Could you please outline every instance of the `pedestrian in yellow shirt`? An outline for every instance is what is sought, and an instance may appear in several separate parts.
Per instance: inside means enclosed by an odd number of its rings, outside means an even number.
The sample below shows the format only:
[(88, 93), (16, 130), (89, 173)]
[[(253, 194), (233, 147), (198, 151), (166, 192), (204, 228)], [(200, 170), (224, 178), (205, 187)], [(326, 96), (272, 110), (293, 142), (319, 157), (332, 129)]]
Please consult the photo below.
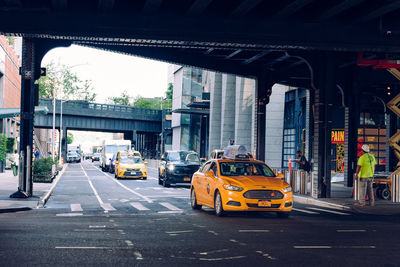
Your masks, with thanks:
[(374, 206), (373, 180), (374, 176), (376, 161), (374, 155), (370, 154), (370, 150), (369, 145), (365, 144), (361, 147), (363, 154), (358, 160), (356, 173), (355, 176), (356, 181), (358, 178), (359, 194), (359, 202), (355, 205), (361, 206), (365, 206), (365, 202), (366, 194), (368, 195), (369, 203), (370, 206)]

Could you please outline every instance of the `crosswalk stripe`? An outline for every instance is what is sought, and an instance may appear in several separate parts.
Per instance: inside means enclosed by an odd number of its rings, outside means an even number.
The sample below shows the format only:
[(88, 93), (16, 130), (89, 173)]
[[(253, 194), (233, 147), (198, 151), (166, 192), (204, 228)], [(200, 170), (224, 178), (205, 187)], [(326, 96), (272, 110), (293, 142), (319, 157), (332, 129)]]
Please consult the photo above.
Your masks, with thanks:
[(70, 204), (70, 207), (72, 212), (79, 211), (83, 211), (83, 210), (80, 204)]
[(144, 206), (140, 203), (136, 202), (130, 202), (130, 205), (138, 210), (142, 211), (146, 210), (150, 210), (148, 208)]
[(310, 211), (296, 208), (292, 208), (292, 210), (305, 213), (310, 214), (320, 214), (318, 212)]
[(169, 203), (165, 202), (161, 202), (160, 205), (161, 205), (172, 211), (180, 211), (182, 210), (173, 205)]
[(113, 207), (112, 207), (110, 203), (102, 203), (100, 204), (102, 208), (106, 211), (114, 211), (117, 210)]
[(340, 215), (347, 215), (347, 216), (351, 214), (336, 211), (323, 209), (310, 207), (309, 209), (315, 210), (318, 211), (330, 213)]

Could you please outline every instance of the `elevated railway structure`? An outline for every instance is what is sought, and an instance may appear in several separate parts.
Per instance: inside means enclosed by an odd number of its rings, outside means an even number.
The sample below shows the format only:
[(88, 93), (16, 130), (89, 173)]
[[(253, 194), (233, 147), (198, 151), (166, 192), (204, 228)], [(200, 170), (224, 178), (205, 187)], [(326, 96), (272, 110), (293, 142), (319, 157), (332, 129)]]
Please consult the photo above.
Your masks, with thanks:
[[(366, 59), (390, 58), (398, 59), (400, 48), (400, 2), (392, 0), (340, 0), (336, 1), (302, 0), (193, 0), (186, 1), (168, 0), (142, 0), (136, 1), (114, 0), (90, 0), (86, 1), (70, 0), (2, 0), (0, 4), (0, 33), (24, 37), (22, 76), (22, 86), (21, 149), (26, 152), (28, 147), (32, 146), (33, 111), (35, 92), (35, 82), (40, 76), (40, 67), (43, 56), (52, 48), (75, 44), (184, 65), (190, 65), (216, 71), (230, 73), (256, 79), (257, 127), (257, 158), (263, 160), (265, 156), (265, 112), (273, 84), (278, 83), (310, 89), (311, 97), (312, 117), (308, 125), (309, 133), (312, 143), (310, 154), (313, 160), (314, 184), (313, 197), (329, 197), (331, 176), (330, 161), (330, 144), (332, 107), (343, 103), (346, 107), (345, 118), (346, 145), (345, 160), (345, 179), (350, 187), (356, 162), (357, 135), (362, 107), (360, 100), (362, 94), (377, 95), (387, 101), (384, 89), (390, 86), (394, 91), (398, 90), (398, 80), (385, 70), (373, 70), (369, 67), (357, 65), (358, 52), (363, 51)], [(343, 89), (343, 95), (338, 97), (337, 84)], [(26, 178), (20, 188), (26, 190)]]
[[(62, 111), (63, 145), (63, 154), (65, 159), (67, 132), (69, 130), (94, 131), (124, 133), (125, 139), (131, 140), (136, 149), (140, 151), (156, 150), (157, 137), (162, 131), (162, 111), (149, 109), (136, 108), (127, 106), (91, 103), (80, 101), (68, 101), (63, 104)], [(45, 114), (35, 114), (34, 123), (36, 128), (53, 128), (53, 112)], [(56, 129), (60, 129), (61, 104), (58, 99), (56, 102), (55, 123)], [(47, 110), (53, 110), (53, 100), (41, 98), (39, 102), (39, 106), (47, 108)]]

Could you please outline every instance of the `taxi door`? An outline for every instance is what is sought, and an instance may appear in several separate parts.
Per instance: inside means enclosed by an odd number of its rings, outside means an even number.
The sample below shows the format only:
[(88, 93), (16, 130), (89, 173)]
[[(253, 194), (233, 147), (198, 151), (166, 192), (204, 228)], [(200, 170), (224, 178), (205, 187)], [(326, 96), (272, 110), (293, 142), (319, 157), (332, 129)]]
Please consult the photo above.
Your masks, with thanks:
[(115, 165), (114, 170), (115, 168), (115, 173), (118, 173), (118, 170), (120, 162), (121, 156), (120, 157), (120, 152), (117, 152), (116, 160), (115, 161)]
[(195, 188), (196, 196), (199, 201), (205, 203), (207, 198), (205, 184), (207, 179), (205, 173), (205, 172), (209, 171), (209, 170), (211, 163), (212, 162), (207, 162), (197, 174), (196, 172), (196, 179), (193, 180), (193, 185)]
[(205, 200), (203, 201), (209, 206), (213, 206), (214, 204), (214, 193), (216, 186), (218, 177), (217, 164), (216, 162), (212, 162), (207, 172), (212, 172), (211, 176), (206, 174), (204, 176), (203, 184)]

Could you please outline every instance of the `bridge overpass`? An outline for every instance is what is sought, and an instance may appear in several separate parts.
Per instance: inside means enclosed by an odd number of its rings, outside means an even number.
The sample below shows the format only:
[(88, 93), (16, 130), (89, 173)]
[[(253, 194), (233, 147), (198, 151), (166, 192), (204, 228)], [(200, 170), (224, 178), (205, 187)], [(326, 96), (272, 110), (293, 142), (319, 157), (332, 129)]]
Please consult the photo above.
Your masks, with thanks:
[[(317, 197), (329, 197), (331, 176), (330, 163), (332, 119), (333, 106), (341, 105), (346, 106), (345, 121), (345, 179), (352, 185), (357, 158), (357, 130), (360, 123), (360, 94), (366, 93), (378, 96), (387, 101), (386, 88), (391, 87), (394, 93), (399, 92), (398, 81), (385, 70), (359, 65), (357, 59), (361, 50), (368, 59), (400, 59), (400, 26), (398, 19), (400, 12), (400, 2), (388, 0), (377, 1), (361, 0), (335, 1), (305, 0), (203, 0), (178, 1), (168, 0), (143, 0), (139, 1), (105, 0), (81, 1), (69, 0), (36, 1), (10, 0), (0, 2), (0, 33), (17, 35), (25, 37), (23, 52), (21, 109), (21, 148), (26, 153), (27, 147), (32, 146), (33, 117), (35, 82), (40, 76), (40, 67), (43, 56), (53, 48), (75, 44), (184, 65), (189, 65), (253, 78), (257, 80), (256, 97), (256, 157), (261, 160), (265, 159), (266, 108), (274, 83), (309, 89), (311, 97), (312, 117), (307, 126), (312, 143), (309, 155), (313, 161), (314, 184), (312, 196)], [(342, 98), (335, 97), (338, 84), (342, 90)], [(395, 133), (397, 125), (391, 123), (390, 133)], [(25, 190), (26, 183), (20, 187)]]
[[(156, 150), (157, 138), (162, 131), (162, 110), (136, 108), (128, 106), (91, 103), (82, 101), (65, 101), (62, 105), (62, 118), (63, 140), (62, 148), (64, 159), (66, 148), (66, 139), (68, 130), (96, 131), (101, 132), (109, 132), (124, 133), (125, 139), (131, 140), (137, 150), (141, 151)], [(39, 106), (45, 107), (50, 111), (46, 114), (35, 114), (34, 124), (36, 128), (53, 128), (53, 99), (40, 98)], [(61, 105), (61, 101), (56, 99), (55, 125), (56, 129), (60, 129)]]

